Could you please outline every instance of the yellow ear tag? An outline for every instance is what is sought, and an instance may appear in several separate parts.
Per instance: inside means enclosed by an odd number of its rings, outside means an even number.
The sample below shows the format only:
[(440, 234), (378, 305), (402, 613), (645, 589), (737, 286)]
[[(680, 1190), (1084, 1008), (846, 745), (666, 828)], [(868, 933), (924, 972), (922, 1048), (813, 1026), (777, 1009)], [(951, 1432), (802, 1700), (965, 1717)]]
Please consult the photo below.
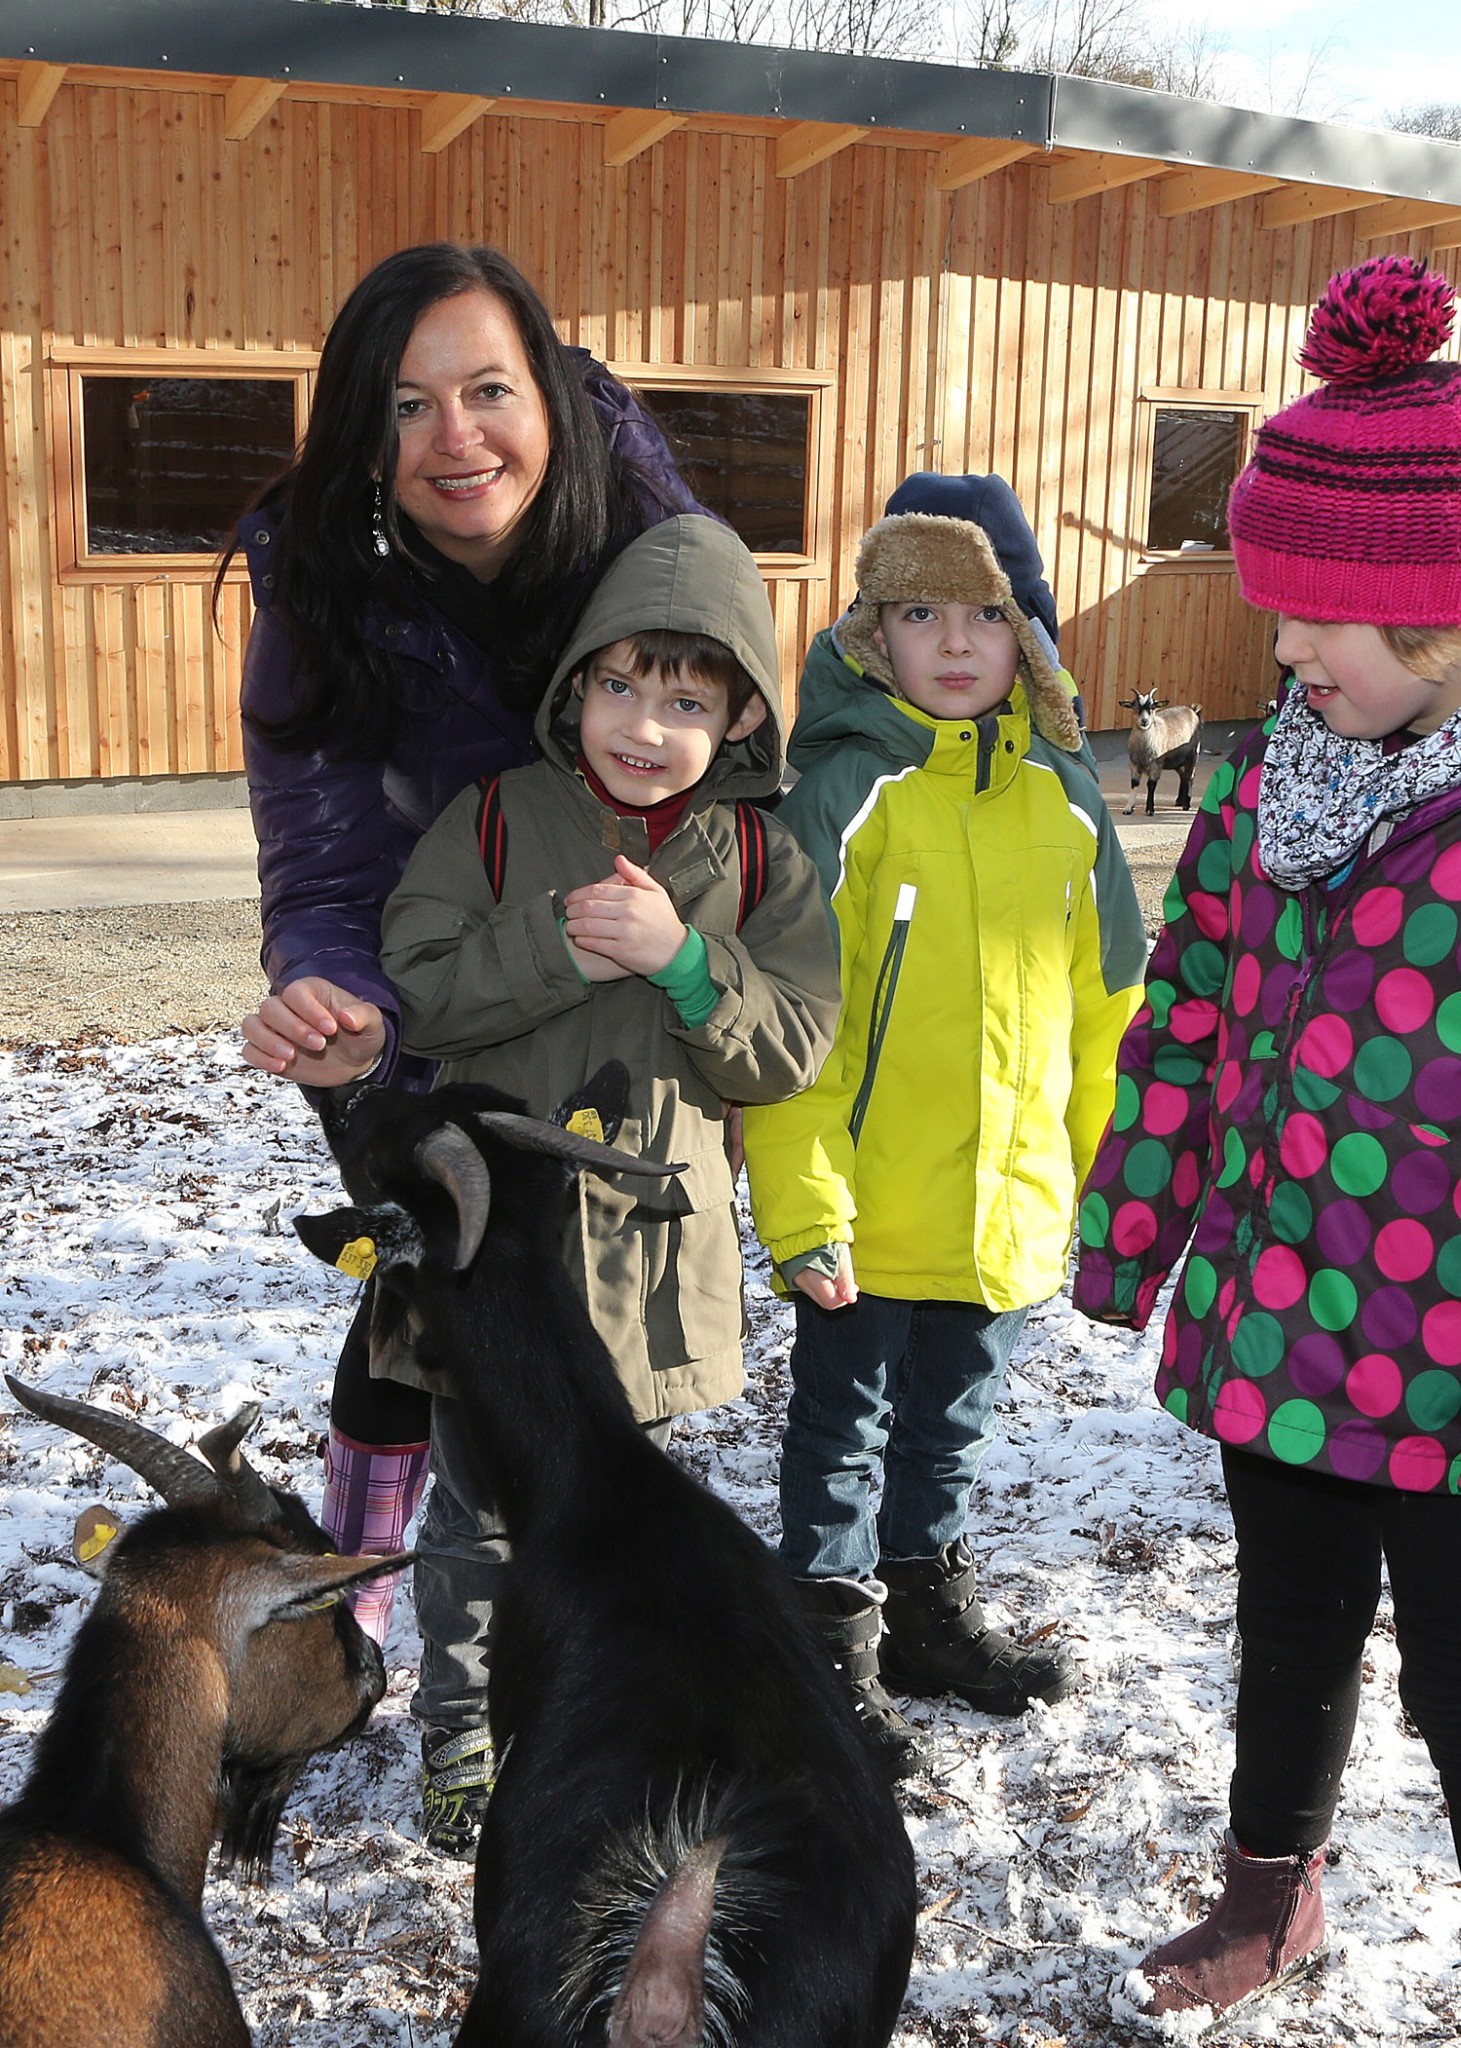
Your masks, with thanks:
[(599, 1143), (605, 1143), (603, 1124), (598, 1111), (589, 1106), (575, 1111), (569, 1118), (565, 1127), (569, 1133), (587, 1138)]
[(361, 1237), (346, 1243), (335, 1262), (336, 1269), (348, 1276), (363, 1281), (370, 1278), (377, 1263), (376, 1246), (370, 1237)]
[(91, 1508), (78, 1517), (74, 1532), (73, 1549), (77, 1561), (87, 1566), (94, 1562), (118, 1535), (120, 1525), (108, 1518), (101, 1508)]

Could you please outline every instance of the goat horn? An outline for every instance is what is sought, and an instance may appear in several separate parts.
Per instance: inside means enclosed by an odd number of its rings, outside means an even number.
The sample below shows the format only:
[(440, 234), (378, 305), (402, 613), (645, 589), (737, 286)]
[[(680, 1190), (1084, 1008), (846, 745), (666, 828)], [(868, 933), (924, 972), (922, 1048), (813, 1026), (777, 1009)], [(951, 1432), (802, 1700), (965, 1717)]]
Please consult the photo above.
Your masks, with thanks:
[(510, 1112), (480, 1111), (477, 1119), (483, 1126), (524, 1149), (541, 1152), (600, 1174), (619, 1173), (659, 1178), (686, 1171), (687, 1162), (662, 1162), (622, 1151), (533, 1118)]
[(224, 1492), (216, 1475), (188, 1452), (136, 1422), (78, 1401), (29, 1387), (7, 1373), (5, 1382), (15, 1399), (31, 1413), (96, 1445), (129, 1467), (155, 1489), (171, 1508), (215, 1504)]
[(250, 1402), (241, 1407), (231, 1418), (206, 1432), (197, 1441), (197, 1446), (225, 1487), (235, 1508), (247, 1525), (253, 1528), (266, 1528), (278, 1520), (279, 1506), (273, 1491), (243, 1455), (240, 1446), (242, 1440), (254, 1426), (261, 1412), (260, 1403)]
[(491, 1184), (489, 1169), (472, 1140), (457, 1125), (445, 1124), (422, 1141), (416, 1149), (415, 1160), (421, 1171), (444, 1188), (452, 1197), (458, 1214), (459, 1238), (454, 1264), (455, 1270), (462, 1271), (474, 1260), (485, 1233), (490, 1206)]

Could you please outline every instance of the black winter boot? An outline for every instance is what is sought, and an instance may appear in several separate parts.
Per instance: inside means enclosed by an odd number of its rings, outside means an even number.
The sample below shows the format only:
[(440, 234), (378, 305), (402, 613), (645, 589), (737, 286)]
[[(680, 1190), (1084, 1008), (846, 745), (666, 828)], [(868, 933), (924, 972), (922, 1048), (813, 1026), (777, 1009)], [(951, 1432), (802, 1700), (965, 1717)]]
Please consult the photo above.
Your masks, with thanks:
[(888, 1588), (884, 1616), (888, 1637), (881, 1654), (881, 1670), (893, 1688), (919, 1698), (954, 1694), (982, 1712), (1008, 1716), (1021, 1714), (1035, 1698), (1053, 1703), (1067, 1696), (1078, 1684), (1079, 1672), (1068, 1652), (1060, 1647), (1025, 1648), (988, 1624), (975, 1590), (972, 1558), (964, 1542), (956, 1540), (932, 1558), (879, 1562), (879, 1574)]
[(490, 1732), (484, 1727), (462, 1731), (427, 1729), (422, 1733), (422, 1839), (426, 1845), (441, 1854), (463, 1862), (475, 1860), (478, 1834), (496, 1776)]
[(922, 1738), (900, 1713), (879, 1681), (880, 1595), (861, 1582), (845, 1578), (795, 1579), (794, 1584), (805, 1613), (848, 1686), (855, 1712), (890, 1783), (926, 1769), (931, 1758)]

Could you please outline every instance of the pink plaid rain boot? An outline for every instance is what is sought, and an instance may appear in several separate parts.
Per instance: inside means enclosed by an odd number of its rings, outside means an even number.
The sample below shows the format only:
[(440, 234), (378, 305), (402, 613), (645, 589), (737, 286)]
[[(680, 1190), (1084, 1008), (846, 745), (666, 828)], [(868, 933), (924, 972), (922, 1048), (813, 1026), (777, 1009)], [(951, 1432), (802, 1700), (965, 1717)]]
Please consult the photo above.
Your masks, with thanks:
[[(328, 1434), (321, 1525), (343, 1555), (386, 1555), (404, 1548), (404, 1531), (418, 1509), (428, 1472), (429, 1443), (381, 1446), (358, 1443), (331, 1426)], [(346, 1597), (362, 1629), (383, 1647), (389, 1630), (397, 1580), (395, 1575), (367, 1583)]]

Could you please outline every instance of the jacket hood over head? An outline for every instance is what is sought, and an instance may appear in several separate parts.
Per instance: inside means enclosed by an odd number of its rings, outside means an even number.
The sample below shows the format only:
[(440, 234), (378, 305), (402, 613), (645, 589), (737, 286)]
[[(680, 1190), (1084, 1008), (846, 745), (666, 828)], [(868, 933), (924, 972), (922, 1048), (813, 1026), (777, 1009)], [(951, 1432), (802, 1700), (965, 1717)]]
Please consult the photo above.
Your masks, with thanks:
[(1082, 739), (1074, 706), (1036, 631), (1015, 600), (1011, 583), (986, 532), (972, 521), (919, 512), (886, 515), (864, 535), (857, 559), (858, 600), (837, 625), (836, 636), (841, 651), (890, 693), (898, 694), (891, 664), (876, 642), (880, 604), (915, 601), (999, 606), (1015, 633), (1020, 649), (1020, 678), (1027, 694), (1032, 725), (1047, 741), (1065, 752), (1078, 753)]
[(546, 757), (573, 771), (578, 761), (579, 699), (572, 687), (575, 675), (595, 651), (637, 634), (661, 630), (700, 634), (723, 643), (745, 669), (767, 707), (767, 718), (743, 739), (723, 743), (701, 783), (712, 799), (767, 796), (779, 786), (785, 762), (786, 734), (774, 623), (763, 579), (749, 551), (732, 529), (705, 514), (682, 514), (656, 525), (635, 538), (614, 561), (588, 600), (554, 672), (536, 720), (536, 737)]

